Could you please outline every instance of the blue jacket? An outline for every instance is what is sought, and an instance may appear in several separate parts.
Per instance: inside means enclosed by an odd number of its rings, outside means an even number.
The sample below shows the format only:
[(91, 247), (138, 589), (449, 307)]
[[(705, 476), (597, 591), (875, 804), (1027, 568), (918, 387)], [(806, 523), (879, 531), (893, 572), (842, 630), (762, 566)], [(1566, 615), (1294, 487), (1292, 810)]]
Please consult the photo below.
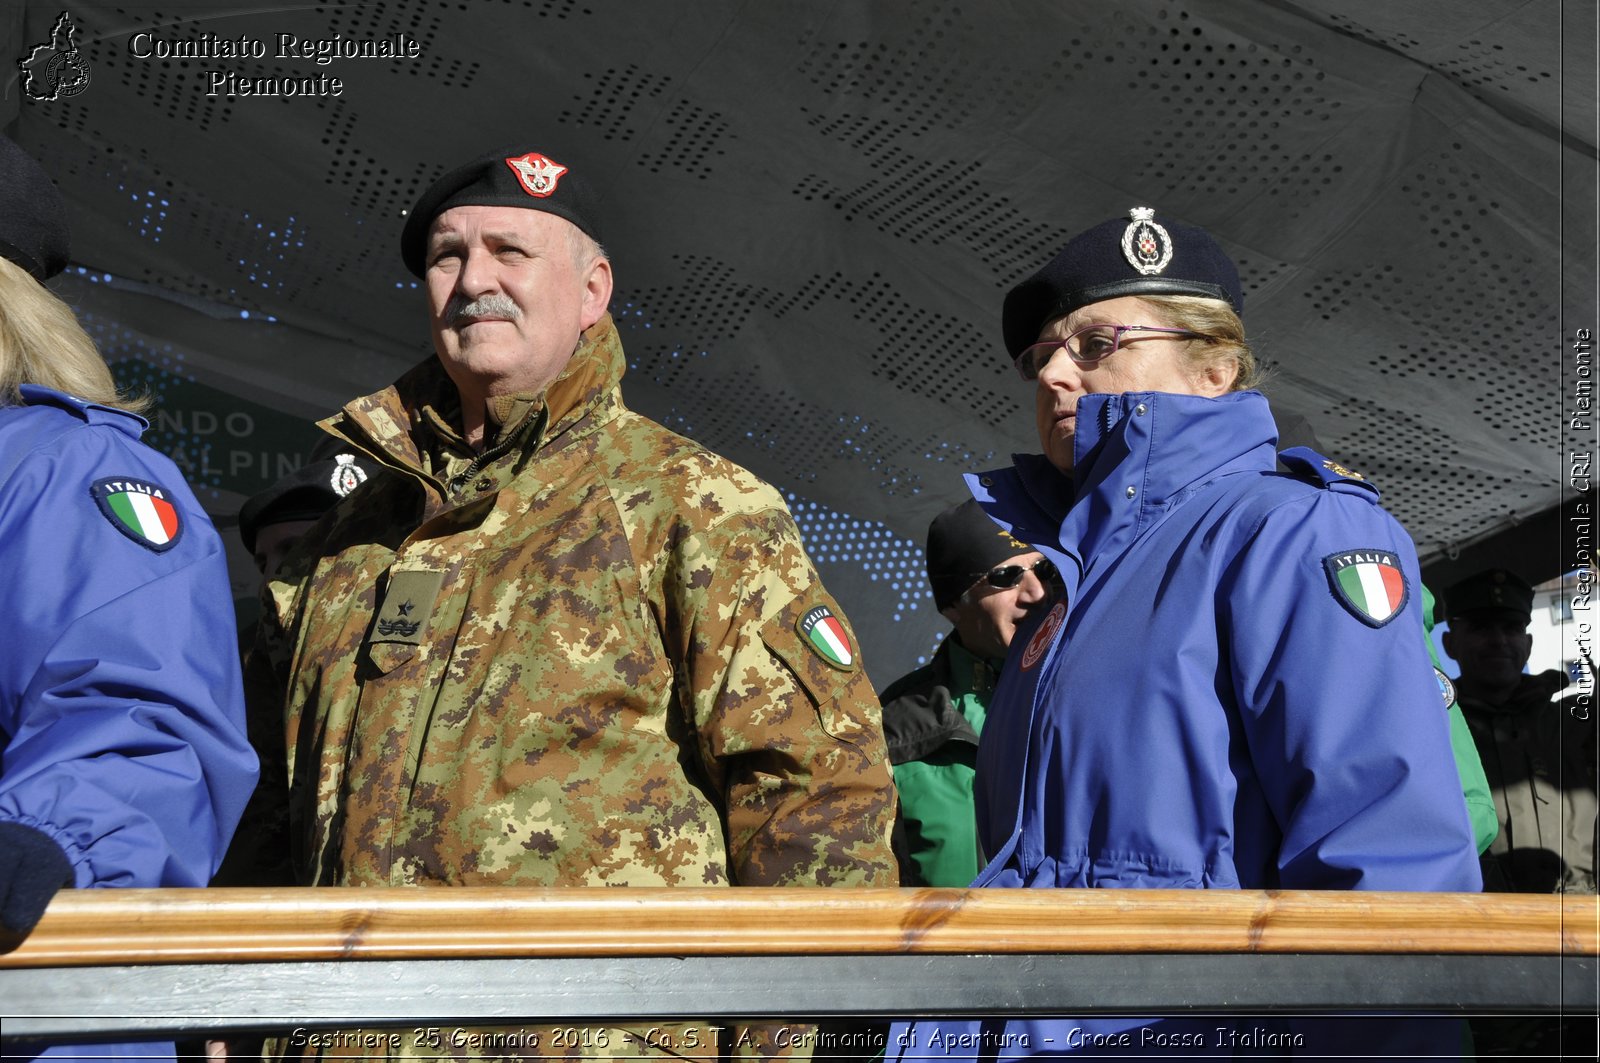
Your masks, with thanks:
[[(138, 442), (143, 419), (25, 384), (22, 406), (0, 407), (0, 572), (0, 615), (5, 621), (5, 652), (0, 655), (0, 820), (38, 829), (59, 843), (73, 866), (76, 887), (194, 887), (206, 885), (219, 862), (257, 778), (257, 760), (246, 738), (234, 618), (221, 541), (172, 462)], [(158, 1045), (111, 1047), (144, 1056)]]
[[(1476, 891), (1480, 887), (1473, 837), (1451, 752), (1447, 720), (1421, 634), (1421, 585), (1413, 545), (1365, 482), (1302, 448), (1285, 453), (1297, 476), (1276, 472), (1276, 428), (1263, 397), (1247, 391), (1215, 399), (1157, 393), (1086, 396), (1077, 405), (1077, 473), (1071, 481), (1039, 456), (1018, 456), (1012, 469), (973, 478), (974, 494), (996, 520), (1055, 560), (1067, 585), (1066, 600), (1018, 630), (992, 704), (978, 757), (977, 800), (980, 837), (991, 861), (973, 885), (1039, 887), (1341, 889)], [(1068, 1027), (1138, 1029), (1152, 1020), (1102, 1020)], [(1032, 1051), (1060, 1052), (1066, 1043), (1036, 1030)], [(1329, 1043), (1307, 1043), (1304, 1050), (1338, 1053)], [(1000, 1052), (1027, 1055), (1013, 1040)]]

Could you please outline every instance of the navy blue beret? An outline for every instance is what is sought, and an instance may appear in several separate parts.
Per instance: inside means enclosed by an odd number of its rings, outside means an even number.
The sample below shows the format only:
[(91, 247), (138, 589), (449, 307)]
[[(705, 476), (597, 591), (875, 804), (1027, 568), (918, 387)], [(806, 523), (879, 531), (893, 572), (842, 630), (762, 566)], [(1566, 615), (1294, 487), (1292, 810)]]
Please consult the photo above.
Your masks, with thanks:
[(581, 167), (567, 155), (553, 157), (524, 143), (489, 151), (445, 174), (423, 192), (408, 216), (401, 238), (401, 256), (408, 270), (420, 279), (425, 274), (427, 241), (433, 219), (455, 206), (506, 206), (540, 210), (566, 219), (597, 242), (601, 241), (598, 217), (599, 202)]
[(40, 282), (61, 272), (67, 264), (69, 255), (69, 237), (66, 208), (62, 195), (40, 165), (11, 139), (0, 135), (0, 255), (25, 269)]
[(1002, 325), (1006, 346), (1013, 359), (1036, 340), (1044, 324), (1088, 304), (1125, 296), (1156, 295), (1194, 295), (1222, 300), (1242, 314), (1243, 296), (1235, 265), (1206, 231), (1194, 226), (1156, 219), (1151, 208), (1135, 207), (1127, 219), (1109, 220), (1074, 237), (1049, 263), (1011, 290), (1004, 300)]

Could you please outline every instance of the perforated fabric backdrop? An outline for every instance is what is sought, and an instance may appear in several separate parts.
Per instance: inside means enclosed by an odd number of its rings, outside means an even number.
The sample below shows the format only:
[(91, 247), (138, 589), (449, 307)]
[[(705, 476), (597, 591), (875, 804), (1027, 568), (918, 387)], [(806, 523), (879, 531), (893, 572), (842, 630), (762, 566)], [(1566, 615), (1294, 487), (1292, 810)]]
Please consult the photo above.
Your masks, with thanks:
[[(149, 440), (180, 459), (208, 507), (221, 518), (297, 462), (314, 438), (305, 422), (387, 382), (428, 353), (423, 298), (395, 251), (404, 211), (431, 179), (478, 150), (524, 138), (578, 159), (603, 185), (630, 405), (748, 466), (786, 491), (826, 581), (852, 615), (878, 686), (918, 663), (944, 631), (922, 578), (922, 538), (932, 514), (964, 495), (958, 476), (1035, 448), (1028, 387), (1014, 377), (998, 340), (1001, 296), (1078, 230), (1142, 204), (1217, 233), (1244, 273), (1247, 324), (1270, 368), (1273, 404), (1306, 419), (1327, 452), (1375, 481), (1426, 557), (1456, 548), (1558, 503), (1567, 476), (1564, 407), (1573, 384), (1563, 337), (1594, 324), (1595, 4), (1554, 0), (1052, 0), (839, 3), (678, 0), (393, 1), (302, 7), (172, 2), (153, 8), (74, 1), (71, 45), (88, 76), (47, 100), (29, 98), (49, 88), (59, 3), (9, 2), (0, 18), (4, 54), (16, 57), (0, 118), (55, 177), (71, 203), (76, 269), (59, 282), (124, 380), (145, 385), (162, 401)], [(280, 33), (306, 41), (416, 41), (416, 58), (314, 60), (279, 54)], [(239, 81), (293, 80), (297, 95), (238, 95)], [(221, 41), (261, 44), (262, 58), (223, 54)], [(236, 588), (247, 598), (255, 575), (239, 550)]]

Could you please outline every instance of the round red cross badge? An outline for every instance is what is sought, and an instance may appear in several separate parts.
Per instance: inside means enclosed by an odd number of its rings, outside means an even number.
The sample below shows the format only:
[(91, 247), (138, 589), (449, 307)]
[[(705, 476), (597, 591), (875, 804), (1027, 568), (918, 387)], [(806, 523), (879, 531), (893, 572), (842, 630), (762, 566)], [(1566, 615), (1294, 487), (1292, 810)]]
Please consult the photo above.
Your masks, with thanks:
[(1030, 640), (1024, 652), (1021, 662), (1021, 669), (1028, 670), (1035, 666), (1044, 655), (1064, 622), (1066, 611), (1065, 602), (1057, 602)]

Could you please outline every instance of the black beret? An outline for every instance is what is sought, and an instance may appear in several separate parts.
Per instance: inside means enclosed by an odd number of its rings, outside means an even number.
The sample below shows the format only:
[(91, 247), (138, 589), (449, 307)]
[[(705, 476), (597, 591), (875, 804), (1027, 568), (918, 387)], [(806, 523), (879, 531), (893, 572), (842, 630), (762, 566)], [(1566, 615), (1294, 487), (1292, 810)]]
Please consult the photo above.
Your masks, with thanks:
[(1531, 618), (1534, 590), (1524, 579), (1505, 569), (1491, 568), (1465, 578), (1449, 588), (1445, 596), (1447, 616), (1452, 618), (1474, 612), (1501, 610), (1517, 613), (1526, 621)]
[(523, 143), (487, 152), (443, 175), (421, 194), (408, 217), (401, 236), (401, 256), (408, 270), (420, 279), (425, 273), (428, 235), (433, 219), (450, 208), (466, 205), (519, 207), (547, 212), (564, 218), (599, 243), (598, 198), (578, 165), (564, 154), (565, 163)]
[(1124, 296), (1155, 295), (1197, 295), (1226, 301), (1236, 313), (1242, 313), (1243, 297), (1236, 267), (1207, 231), (1173, 221), (1157, 221), (1151, 208), (1135, 207), (1129, 213), (1132, 220), (1112, 219), (1075, 236), (1048, 264), (1012, 289), (1005, 297), (1002, 322), (1005, 344), (1013, 359), (1036, 340), (1045, 324), (1085, 305)]
[(0, 255), (25, 269), (38, 280), (43, 281), (61, 272), (68, 263), (69, 239), (66, 208), (62, 195), (40, 165), (9, 137), (0, 136)]
[(1034, 547), (1020, 541), (994, 522), (978, 502), (971, 499), (942, 511), (930, 524), (926, 545), (927, 572), (937, 608), (942, 610), (954, 603), (982, 574), (1012, 557), (1034, 551)]
[(302, 467), (246, 501), (239, 512), (239, 531), (246, 549), (253, 555), (259, 531), (273, 524), (319, 518), (379, 470), (378, 464), (343, 440), (330, 437), (318, 443)]

